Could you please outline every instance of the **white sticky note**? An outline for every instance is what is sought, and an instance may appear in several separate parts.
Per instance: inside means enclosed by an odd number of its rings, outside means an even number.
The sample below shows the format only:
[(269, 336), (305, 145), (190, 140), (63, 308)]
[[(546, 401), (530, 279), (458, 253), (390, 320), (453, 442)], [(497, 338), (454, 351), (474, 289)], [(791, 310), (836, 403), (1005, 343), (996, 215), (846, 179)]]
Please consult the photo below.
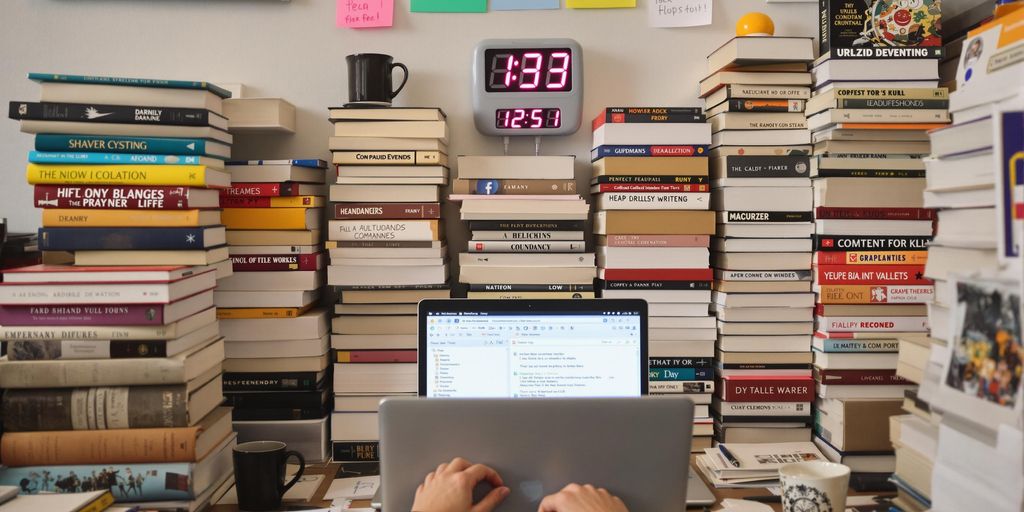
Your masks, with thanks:
[(359, 500), (371, 499), (376, 492), (380, 484), (380, 476), (366, 476), (359, 477), (336, 479), (332, 482), (328, 491), (325, 495), (323, 499), (332, 500), (340, 499)]
[(648, 0), (648, 11), (649, 25), (653, 27), (689, 27), (707, 25), (712, 24), (712, 0)]

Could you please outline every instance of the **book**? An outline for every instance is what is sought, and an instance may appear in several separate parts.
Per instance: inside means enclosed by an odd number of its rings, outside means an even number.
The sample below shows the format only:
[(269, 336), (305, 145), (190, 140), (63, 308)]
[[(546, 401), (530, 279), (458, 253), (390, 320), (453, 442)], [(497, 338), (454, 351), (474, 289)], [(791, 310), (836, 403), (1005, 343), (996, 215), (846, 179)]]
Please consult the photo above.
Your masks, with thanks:
[(681, 123), (685, 122), (704, 123), (703, 111), (698, 107), (608, 107), (601, 111), (591, 124), (593, 131), (605, 123)]
[(57, 227), (199, 227), (221, 224), (221, 212), (214, 210), (141, 210), (137, 211), (116, 209), (43, 209), (42, 222), (44, 228)]
[(225, 263), (228, 257), (227, 247), (223, 245), (215, 248), (190, 250), (146, 250), (124, 251), (115, 250), (75, 251), (74, 256), (75, 265), (149, 265), (163, 264), (216, 266), (218, 279), (230, 276), (232, 272), (230, 264)]
[(770, 63), (791, 62), (809, 62), (814, 60), (813, 38), (774, 36), (776, 37), (736, 37), (731, 39), (707, 56), (708, 70), (713, 73), (722, 69)]
[(220, 204), (219, 194), (216, 190), (182, 187), (109, 186), (45, 185), (35, 185), (33, 204), (40, 208), (54, 208), (67, 209), (84, 208), (107, 209), (140, 209), (181, 210), (217, 208)]
[(396, 286), (442, 284), (447, 280), (449, 272), (446, 265), (398, 266), (340, 266), (330, 265), (328, 269), (328, 284), (336, 286)]
[(269, 183), (239, 182), (235, 181), (229, 188), (220, 189), (221, 198), (281, 197), (298, 196), (325, 196), (327, 190), (324, 185), (294, 182), (290, 181)]
[(610, 176), (622, 177), (643, 176), (665, 176), (679, 179), (671, 182), (687, 182), (683, 177), (708, 175), (708, 164), (707, 157), (701, 156), (696, 156), (689, 158), (654, 158), (630, 156), (610, 156), (595, 161), (592, 165), (595, 177)]
[(792, 129), (805, 129), (809, 127), (809, 120), (801, 113), (771, 113), (749, 112), (725, 112), (710, 117), (709, 122), (714, 132), (725, 130), (754, 130), (771, 129), (775, 130)]
[(376, 203), (439, 203), (441, 197), (439, 187), (435, 185), (360, 185), (330, 186), (329, 201), (334, 202), (363, 203), (371, 202)]
[(343, 121), (442, 121), (446, 120), (446, 114), (440, 108), (412, 107), (392, 107), (384, 109), (374, 107), (364, 108), (352, 106), (329, 108), (329, 118), (332, 122)]
[(517, 195), (572, 194), (577, 193), (576, 183), (573, 179), (559, 180), (541, 179), (523, 180), (515, 179), (503, 180), (481, 179), (455, 179), (453, 183), (452, 194), (472, 194), (487, 195), (498, 194)]
[(729, 112), (738, 113), (800, 113), (804, 112), (804, 100), (786, 99), (742, 99), (738, 98), (724, 101), (706, 112), (709, 117)]
[[(101, 512), (114, 503), (114, 498), (109, 490), (97, 490), (88, 492), (64, 494), (25, 494), (17, 497), (13, 500), (0, 505), (0, 512), (33, 512), (41, 510), (68, 512)], [(11, 487), (17, 491), (19, 487)]]
[(853, 265), (817, 265), (815, 277), (816, 283), (822, 285), (861, 285), (865, 284), (892, 285), (902, 284), (913, 285), (924, 285), (933, 284), (932, 280), (924, 277), (924, 266), (898, 265), (873, 265), (869, 266)]
[(458, 155), (458, 178), (463, 179), (491, 180), (510, 179), (549, 179), (572, 180), (574, 176), (574, 156), (476, 156)]
[(327, 371), (319, 372), (277, 372), (255, 373), (224, 373), (223, 378), (223, 385), (224, 391), (268, 391), (291, 390), (311, 390), (320, 389), (324, 383)]
[[(86, 305), (73, 304), (47, 305), (0, 305), (0, 330), (17, 326), (37, 327), (43, 329), (62, 326), (124, 326), (139, 325), (167, 326), (184, 318), (198, 313), (212, 306), (212, 292), (207, 291), (167, 304), (108, 304)], [(27, 335), (28, 330), (23, 330), (24, 335), (14, 333), (20, 331), (9, 331), (3, 339), (17, 339)], [(27, 339), (47, 339), (49, 335), (40, 338), (32, 337)], [(94, 334), (79, 339), (95, 338)]]
[(429, 139), (437, 139), (446, 144), (448, 140), (448, 126), (444, 120), (424, 121), (367, 121), (354, 122), (335, 122), (333, 134), (336, 137), (391, 137)]
[(819, 54), (824, 57), (869, 59), (890, 58), (917, 59), (929, 59), (942, 57), (941, 18), (940, 3), (936, 0), (928, 0), (904, 6), (877, 0), (822, 0), (819, 7), (820, 30), (819, 37)]
[(594, 129), (592, 149), (610, 145), (616, 146), (629, 145), (671, 145), (680, 144), (707, 145), (711, 143), (710, 137), (711, 133), (710, 127), (704, 123), (634, 123), (628, 124), (606, 123)]
[(932, 285), (826, 285), (815, 287), (821, 297), (822, 302), (834, 304), (913, 304), (930, 302), (935, 293)]
[(164, 165), (160, 166), (142, 165), (93, 165), (71, 164), (38, 164), (30, 163), (27, 167), (26, 176), (29, 184), (58, 185), (137, 185), (174, 186), (208, 188), (224, 188), (229, 186), (231, 182), (230, 174), (217, 170), (195, 165)]
[(221, 213), (221, 220), (226, 227), (231, 230), (319, 230), (322, 224), (323, 208), (233, 208), (225, 207)]
[(714, 212), (708, 211), (611, 211), (609, 212), (597, 212), (594, 216), (594, 233), (604, 235), (633, 234), (666, 235), (702, 235), (714, 232)]
[(427, 220), (331, 220), (328, 224), (328, 238), (332, 240), (345, 241), (430, 241), (439, 240), (443, 232), (443, 227), (438, 220), (433, 219)]
[(38, 134), (35, 138), (34, 150), (45, 152), (79, 152), (122, 153), (155, 155), (207, 156), (223, 159), (230, 157), (230, 147), (222, 143), (201, 139), (118, 136), (102, 136), (51, 134)]
[(232, 230), (226, 232), (226, 241), (231, 246), (261, 245), (266, 246), (305, 246), (322, 243), (320, 230)]
[(923, 108), (948, 109), (949, 92), (946, 88), (916, 89), (907, 89), (880, 87), (871, 88), (848, 88), (834, 89), (815, 96), (807, 101), (806, 108), (807, 113), (812, 114), (828, 109), (838, 109), (881, 108), (885, 109), (900, 108)]
[(729, 99), (774, 99), (797, 100), (808, 100), (811, 96), (809, 86), (776, 85), (736, 84), (730, 84), (716, 90), (704, 98), (705, 105), (712, 107), (719, 105)]
[(806, 378), (778, 377), (752, 377), (727, 376), (722, 379), (718, 392), (722, 400), (742, 402), (810, 402), (814, 400), (814, 389), (813, 380)]
[(39, 249), (46, 251), (160, 250), (181, 250), (216, 247), (224, 244), (226, 237), (225, 227), (220, 226), (191, 228), (187, 227), (154, 229), (148, 228), (43, 228), (39, 230)]
[(123, 303), (128, 304), (166, 304), (213, 288), (217, 285), (215, 272), (205, 272), (196, 275), (183, 277), (179, 279), (144, 283), (120, 283), (86, 282), (64, 283), (0, 283), (0, 303), (7, 305), (47, 305)]
[[(335, 394), (412, 393), (416, 392), (417, 385), (416, 378), (417, 365), (405, 363), (381, 363), (377, 364), (340, 364), (335, 366), (334, 383)], [(333, 439), (359, 439), (351, 437), (332, 436)], [(369, 439), (379, 439), (376, 435)]]
[(49, 121), (24, 119), (19, 122), (22, 133), (43, 134), (74, 134), (98, 136), (123, 136), (169, 138), (208, 139), (224, 145), (232, 144), (233, 137), (228, 132), (212, 126), (190, 126), (151, 124), (99, 123), (72, 121)]
[(723, 70), (714, 73), (702, 79), (699, 83), (699, 97), (706, 98), (719, 89), (726, 86), (742, 84), (747, 85), (806, 86), (812, 83), (811, 74), (806, 72), (758, 72)]
[(221, 98), (227, 98), (231, 97), (230, 91), (205, 81), (191, 81), (121, 77), (93, 76), (41, 73), (32, 72), (27, 75), (29, 79), (38, 82), (44, 87), (52, 83), (62, 83), (80, 85), (103, 85), (118, 86), (122, 88), (117, 90), (119, 94), (130, 94), (130, 88), (147, 88), (207, 91)]
[(237, 391), (225, 392), (225, 405), (238, 409), (280, 408), (289, 407), (303, 409), (310, 409), (319, 407), (326, 402), (330, 394), (327, 388), (322, 389), (289, 391)]
[[(182, 333), (179, 337), (165, 340), (129, 340), (93, 339), (89, 340), (31, 339), (16, 339), (8, 341), (7, 356), (10, 361), (140, 358), (172, 357), (192, 349), (217, 336), (218, 330), (216, 323), (211, 322), (190, 332)], [(61, 332), (70, 333), (70, 329), (65, 328)], [(83, 328), (79, 333), (89, 331)], [(18, 334), (34, 334), (30, 333), (18, 332)]]
[(114, 123), (212, 127), (227, 131), (228, 122), (226, 117), (205, 109), (93, 104), (41, 102), (25, 102), (11, 101), (9, 105), (9, 118), (16, 120), (55, 121), (66, 121), (96, 123)]
[(230, 174), (232, 181), (243, 182), (302, 182), (316, 184), (323, 183), (326, 172), (326, 163), (320, 160), (285, 160), (281, 161), (274, 160), (270, 161), (227, 161), (224, 170)]
[(653, 145), (637, 144), (627, 145), (603, 145), (595, 147), (591, 150), (591, 160), (596, 161), (606, 157), (619, 156), (648, 157), (681, 157), (698, 156), (706, 154), (708, 149), (708, 145), (668, 144)]
[[(368, 150), (347, 150), (345, 151), (333, 151), (332, 163), (342, 166), (425, 166), (429, 165), (442, 166), (448, 166), (448, 155), (439, 151), (419, 151), (415, 150), (403, 151), (394, 150), (386, 151), (378, 150), (374, 151)], [(339, 172), (344, 169), (339, 168)]]
[(292, 271), (313, 271), (320, 270), (327, 264), (322, 252), (313, 254), (243, 255), (232, 255), (230, 258), (234, 272)]
[(89, 163), (94, 164), (137, 164), (160, 165), (201, 165), (218, 168), (223, 167), (223, 160), (204, 156), (120, 153), (86, 152), (52, 152), (30, 151), (28, 159), (29, 163), (60, 164)]

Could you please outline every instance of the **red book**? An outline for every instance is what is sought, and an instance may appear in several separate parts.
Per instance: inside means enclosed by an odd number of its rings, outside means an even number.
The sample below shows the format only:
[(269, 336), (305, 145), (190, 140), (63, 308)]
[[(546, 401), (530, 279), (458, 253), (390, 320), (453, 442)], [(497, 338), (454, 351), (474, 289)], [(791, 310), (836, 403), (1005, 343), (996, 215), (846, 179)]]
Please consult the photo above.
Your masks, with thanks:
[(338, 220), (403, 219), (439, 219), (441, 215), (440, 203), (335, 203), (334, 208), (334, 219)]
[(417, 350), (336, 350), (336, 362), (341, 363), (417, 363)]
[(650, 184), (628, 183), (603, 183), (591, 187), (591, 192), (691, 192), (710, 192), (710, 188), (709, 184)]
[(917, 251), (819, 251), (814, 253), (814, 260), (817, 265), (899, 265), (903, 266), (910, 265), (924, 265), (927, 261), (927, 250)]
[(322, 253), (314, 253), (310, 254), (253, 255), (233, 255), (230, 257), (234, 272), (262, 271), (313, 271), (323, 269), (325, 262)]
[(815, 383), (813, 379), (806, 377), (772, 376), (726, 376), (721, 379), (720, 395), (723, 400), (738, 402), (813, 402), (815, 398)]
[(818, 285), (927, 285), (934, 284), (932, 280), (924, 277), (924, 265), (818, 265), (815, 278)]
[(218, 191), (184, 187), (162, 186), (120, 186), (98, 185), (35, 185), (34, 190), (34, 204), (40, 208), (63, 208), (80, 209), (87, 208), (120, 209), (175, 210), (207, 208), (217, 208), (219, 204)]
[(272, 197), (306, 195), (317, 195), (311, 190), (303, 190), (303, 188), (308, 188), (313, 189), (320, 186), (314, 186), (303, 184), (290, 182), (272, 183), (239, 183), (235, 182), (230, 188), (220, 190), (221, 197)]
[(924, 208), (860, 208), (838, 207), (820, 207), (815, 208), (815, 219), (853, 219), (876, 220), (936, 220), (936, 210)]
[(609, 269), (603, 268), (599, 270), (601, 279), (612, 281), (711, 281), (713, 277), (713, 270), (709, 268), (679, 269)]
[(830, 385), (912, 385), (913, 383), (897, 375), (895, 370), (826, 370), (815, 368), (814, 372), (815, 380), (823, 384)]

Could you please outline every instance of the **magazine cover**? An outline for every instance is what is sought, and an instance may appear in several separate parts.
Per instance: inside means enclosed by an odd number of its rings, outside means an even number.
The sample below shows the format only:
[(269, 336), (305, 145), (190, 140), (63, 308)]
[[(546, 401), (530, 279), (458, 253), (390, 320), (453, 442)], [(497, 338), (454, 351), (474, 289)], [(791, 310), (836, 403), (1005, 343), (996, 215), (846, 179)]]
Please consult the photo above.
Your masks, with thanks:
[(1019, 425), (1021, 418), (1022, 355), (1020, 290), (1018, 283), (955, 277), (951, 279), (953, 302), (951, 340), (936, 404), (941, 404), (942, 409), (968, 420), (972, 418), (995, 419), (983, 426), (989, 429), (997, 428), (998, 424)]
[(832, 58), (936, 58), (942, 56), (941, 21), (941, 0), (821, 0), (821, 18), (820, 51), (823, 55), (830, 52)]

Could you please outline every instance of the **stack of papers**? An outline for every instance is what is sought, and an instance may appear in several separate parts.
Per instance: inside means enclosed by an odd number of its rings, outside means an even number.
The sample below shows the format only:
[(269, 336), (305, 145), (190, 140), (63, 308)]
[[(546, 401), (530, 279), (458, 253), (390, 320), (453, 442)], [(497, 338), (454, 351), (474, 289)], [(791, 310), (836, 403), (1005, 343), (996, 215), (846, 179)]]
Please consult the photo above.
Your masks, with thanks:
[(828, 461), (813, 442), (793, 442), (791, 443), (734, 443), (720, 444), (713, 448), (706, 448), (703, 455), (697, 457), (697, 466), (710, 482), (717, 488), (740, 488), (763, 487), (779, 485), (778, 476), (778, 469), (785, 464), (807, 461)]

